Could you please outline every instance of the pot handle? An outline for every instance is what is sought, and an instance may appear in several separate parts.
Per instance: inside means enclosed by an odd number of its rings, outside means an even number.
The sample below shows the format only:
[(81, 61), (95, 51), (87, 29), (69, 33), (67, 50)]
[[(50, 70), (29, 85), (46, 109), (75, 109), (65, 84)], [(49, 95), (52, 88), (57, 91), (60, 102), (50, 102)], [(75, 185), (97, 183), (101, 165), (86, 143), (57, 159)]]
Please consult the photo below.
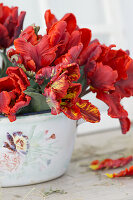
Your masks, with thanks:
[(86, 121), (81, 118), (82, 119), (77, 120), (76, 127), (77, 127), (81, 124), (86, 123)]

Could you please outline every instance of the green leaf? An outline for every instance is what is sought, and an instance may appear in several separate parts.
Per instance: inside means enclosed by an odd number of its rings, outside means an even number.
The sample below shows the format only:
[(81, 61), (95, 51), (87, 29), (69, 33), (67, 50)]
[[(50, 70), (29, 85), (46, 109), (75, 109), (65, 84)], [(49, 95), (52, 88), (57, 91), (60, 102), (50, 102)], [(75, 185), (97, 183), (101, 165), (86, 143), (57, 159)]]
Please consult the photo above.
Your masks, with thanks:
[(43, 84), (39, 85), (42, 93), (44, 93), (44, 90), (49, 82), (50, 82), (50, 79), (44, 79), (44, 80)]
[(38, 112), (46, 110), (49, 110), (50, 109), (46, 101), (46, 97), (45, 99), (44, 95), (41, 94), (36, 92), (32, 92), (24, 91), (25, 94), (31, 97), (31, 101), (29, 107), (30, 107), (30, 111), (33, 112)]
[(13, 63), (10, 62), (6, 54), (7, 53), (1, 52), (0, 53), (0, 54), (3, 60), (3, 65), (1, 70), (0, 71), (0, 78), (3, 77), (7, 76), (6, 73), (7, 68), (11, 66), (14, 66)]
[(43, 92), (44, 94), (44, 90), (47, 84), (43, 84), (41, 85), (40, 86), (42, 94)]
[(80, 69), (80, 77), (78, 81), (76, 81), (82, 85), (82, 89), (86, 88), (86, 81), (84, 71), (84, 67), (83, 65)]
[(30, 79), (30, 86), (26, 88), (28, 89), (25, 90), (25, 92), (34, 92), (39, 93), (39, 94), (44, 92), (44, 89), (42, 92), (41, 86), (36, 82), (34, 81), (36, 80)]
[(36, 81), (32, 79), (30, 79), (30, 85), (27, 89), (26, 91), (33, 91), (31, 90), (35, 91), (33, 90), (39, 91), (40, 89), (38, 83), (34, 82)]

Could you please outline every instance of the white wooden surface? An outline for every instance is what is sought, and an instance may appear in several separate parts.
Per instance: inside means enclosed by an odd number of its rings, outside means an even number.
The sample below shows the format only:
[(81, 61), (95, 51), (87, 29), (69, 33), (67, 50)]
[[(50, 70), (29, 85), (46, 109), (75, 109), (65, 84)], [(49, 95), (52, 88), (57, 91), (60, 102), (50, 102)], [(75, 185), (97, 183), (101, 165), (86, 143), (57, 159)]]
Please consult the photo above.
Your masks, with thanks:
[[(133, 178), (126, 177), (126, 178), (109, 179), (105, 175), (106, 172), (110, 172), (108, 173), (119, 171), (118, 169), (115, 170), (94, 172), (89, 170), (88, 166), (91, 161), (95, 159), (103, 159), (108, 157), (113, 158), (117, 158), (124, 155), (127, 156), (133, 154), (133, 129), (126, 135), (122, 135), (120, 130), (116, 130), (108, 132), (104, 132), (100, 134), (91, 134), (77, 137), (76, 144), (71, 163), (67, 172), (64, 176), (52, 181), (40, 184), (30, 186), (11, 188), (2, 188), (0, 192), (0, 200), (53, 200), (115, 200), (133, 200)], [(68, 194), (52, 194), (44, 198), (42, 195), (42, 193), (49, 191), (50, 187), (53, 189), (64, 190)]]

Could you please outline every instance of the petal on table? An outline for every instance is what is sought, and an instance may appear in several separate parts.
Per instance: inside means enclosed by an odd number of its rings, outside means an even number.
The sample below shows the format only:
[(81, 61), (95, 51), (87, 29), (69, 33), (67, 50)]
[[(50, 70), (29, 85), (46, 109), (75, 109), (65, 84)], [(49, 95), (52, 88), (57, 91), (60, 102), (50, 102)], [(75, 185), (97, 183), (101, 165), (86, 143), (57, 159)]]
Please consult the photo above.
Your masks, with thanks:
[(92, 161), (89, 167), (93, 170), (109, 169), (113, 168), (117, 168), (122, 167), (126, 165), (132, 161), (133, 160), (133, 156), (130, 156), (126, 157), (122, 157), (114, 160), (112, 159), (105, 159), (101, 161), (97, 160)]
[(106, 173), (106, 176), (110, 178), (121, 177), (128, 177), (133, 176), (133, 166), (130, 166), (129, 169), (125, 168), (125, 170), (123, 170), (117, 173), (110, 174)]

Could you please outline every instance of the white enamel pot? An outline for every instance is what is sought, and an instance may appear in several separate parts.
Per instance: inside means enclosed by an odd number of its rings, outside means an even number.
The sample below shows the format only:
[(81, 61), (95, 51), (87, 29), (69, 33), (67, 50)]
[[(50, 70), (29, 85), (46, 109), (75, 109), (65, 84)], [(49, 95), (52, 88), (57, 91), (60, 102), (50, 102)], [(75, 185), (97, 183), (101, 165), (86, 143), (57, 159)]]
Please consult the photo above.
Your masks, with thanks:
[(69, 119), (63, 114), (55, 116), (48, 113), (44, 113), (40, 114), (31, 115), (23, 116), (18, 116), (16, 121), (10, 123), (7, 117), (0, 118), (0, 186), (4, 187), (28, 185), (47, 181), (58, 177), (64, 174), (69, 164), (74, 146), (75, 137), (76, 129), (76, 121)]

